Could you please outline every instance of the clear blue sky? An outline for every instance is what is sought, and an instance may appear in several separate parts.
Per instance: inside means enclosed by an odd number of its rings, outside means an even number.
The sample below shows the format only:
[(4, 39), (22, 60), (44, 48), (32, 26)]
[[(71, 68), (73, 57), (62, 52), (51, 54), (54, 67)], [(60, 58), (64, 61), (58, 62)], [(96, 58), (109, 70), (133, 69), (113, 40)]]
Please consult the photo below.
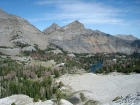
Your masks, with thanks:
[(114, 35), (117, 34), (131, 34), (139, 38), (140, 38), (140, 0), (0, 0), (0, 7), (5, 11), (11, 14), (14, 14), (24, 18), (27, 20), (36, 27), (42, 31), (44, 29), (49, 26), (53, 23), (56, 23), (61, 26), (67, 25), (69, 23), (75, 20), (77, 20), (84, 24), (86, 28), (89, 28), (95, 30), (97, 29), (106, 33)]

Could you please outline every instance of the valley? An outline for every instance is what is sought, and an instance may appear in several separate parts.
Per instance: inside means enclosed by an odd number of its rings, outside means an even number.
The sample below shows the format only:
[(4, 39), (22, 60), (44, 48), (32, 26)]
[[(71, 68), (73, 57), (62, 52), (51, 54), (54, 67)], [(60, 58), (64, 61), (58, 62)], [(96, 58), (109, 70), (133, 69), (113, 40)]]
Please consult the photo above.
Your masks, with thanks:
[[(112, 101), (116, 102), (120, 100), (129, 94), (138, 93), (140, 85), (140, 39), (136, 38), (131, 35), (118, 35), (114, 36), (97, 30), (86, 29), (83, 24), (76, 20), (69, 24), (65, 26), (61, 27), (55, 23), (54, 23), (49, 27), (42, 32), (28, 22), (24, 19), (15, 15), (9, 14), (4, 11), (0, 8), (0, 105), (45, 105), (43, 104), (52, 105), (102, 105), (106, 104), (111, 105), (116, 105)], [(91, 66), (96, 64), (101, 62), (101, 66), (97, 69), (92, 70)], [(140, 100), (137, 101), (133, 103), (135, 104), (140, 103)]]

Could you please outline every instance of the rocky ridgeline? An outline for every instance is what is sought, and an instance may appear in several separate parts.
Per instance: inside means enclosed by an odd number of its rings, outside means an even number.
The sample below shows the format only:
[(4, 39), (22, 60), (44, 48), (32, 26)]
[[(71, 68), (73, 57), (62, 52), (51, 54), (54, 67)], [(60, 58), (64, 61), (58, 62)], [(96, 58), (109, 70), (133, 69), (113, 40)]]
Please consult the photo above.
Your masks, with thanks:
[[(56, 30), (55, 29), (53, 26), (56, 26), (54, 25), (51, 26), (45, 30), (45, 33), (50, 33), (48, 34), (47, 34), (49, 41), (49, 43), (60, 47), (65, 50), (70, 52), (81, 53), (89, 53), (106, 52), (120, 52), (129, 54), (135, 51), (139, 51), (140, 46), (138, 46), (137, 43), (140, 43), (140, 42), (135, 42), (135, 43), (129, 40), (129, 42), (127, 39), (127, 41), (121, 38), (112, 36), (112, 35), (107, 34), (98, 30), (96, 30), (86, 29), (83, 24), (82, 24), (77, 20), (67, 25)], [(137, 49), (136, 46), (136, 44), (137, 45)], [(130, 39), (132, 39), (131, 37)]]
[(114, 35), (117, 37), (124, 40), (130, 41), (139, 40), (139, 39), (131, 35), (127, 35), (119, 34), (118, 35)]
[(127, 95), (125, 98), (122, 98), (116, 101), (112, 102), (109, 104), (106, 105), (140, 105), (140, 91), (132, 94)]
[[(33, 46), (37, 44), (40, 49), (46, 49), (49, 44), (50, 44), (61, 47), (63, 49), (70, 52), (81, 53), (89, 53), (108, 52), (110, 53), (115, 52), (120, 52), (129, 54), (135, 51), (140, 52), (140, 40), (134, 40), (136, 39), (132, 37), (134, 36), (128, 36), (127, 39), (133, 39), (133, 41), (131, 40), (125, 40), (122, 38), (113, 36), (97, 30), (86, 29), (83, 24), (78, 21), (77, 20), (65, 26), (61, 27), (55, 23), (53, 24), (42, 32), (32, 25), (29, 22), (22, 18), (18, 16), (6, 13), (6, 12), (1, 9), (0, 10), (0, 46), (14, 47), (18, 48), (17, 47), (21, 48), (21, 45), (27, 45), (32, 47), (34, 50)], [(0, 51), (1, 53), (1, 48)]]

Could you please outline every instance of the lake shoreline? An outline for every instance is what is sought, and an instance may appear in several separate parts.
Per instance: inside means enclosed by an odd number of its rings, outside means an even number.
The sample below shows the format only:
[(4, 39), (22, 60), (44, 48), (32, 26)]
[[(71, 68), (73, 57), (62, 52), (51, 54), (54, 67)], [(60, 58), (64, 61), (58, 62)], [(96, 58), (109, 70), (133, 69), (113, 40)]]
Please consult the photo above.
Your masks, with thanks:
[(102, 67), (103, 63), (99, 61), (100, 62), (96, 62), (96, 63), (91, 65), (90, 68), (89, 73), (96, 73), (96, 70), (100, 69)]

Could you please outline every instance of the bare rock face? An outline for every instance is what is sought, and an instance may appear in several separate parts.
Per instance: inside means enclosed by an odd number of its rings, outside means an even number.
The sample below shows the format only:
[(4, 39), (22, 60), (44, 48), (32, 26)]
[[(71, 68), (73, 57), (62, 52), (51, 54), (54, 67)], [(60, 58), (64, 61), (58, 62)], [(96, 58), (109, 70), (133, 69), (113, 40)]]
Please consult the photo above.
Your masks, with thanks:
[(21, 51), (31, 51), (29, 52), (33, 51), (37, 51), (36, 50), (33, 46), (28, 46), (23, 48), (22, 47)]
[(119, 34), (115, 35), (115, 36), (121, 39), (131, 41), (138, 40), (140, 40), (132, 35), (128, 35)]
[(42, 31), (46, 34), (49, 34), (53, 32), (58, 30), (59, 28), (60, 30), (60, 26), (54, 23), (52, 25), (44, 30)]
[(106, 104), (107, 105), (140, 105), (140, 92), (136, 92), (136, 93), (129, 94), (125, 97), (117, 100), (113, 102)]
[[(12, 105), (10, 104), (15, 103), (17, 105), (58, 105), (56, 103), (51, 100), (49, 100), (42, 102), (41, 100), (37, 102), (33, 102), (33, 99), (26, 95), (19, 94), (21, 95), (14, 95), (0, 99), (0, 105)], [(59, 105), (74, 105), (72, 104), (68, 101), (63, 99), (62, 98), (60, 102), (61, 104)]]
[(61, 27), (54, 23), (51, 26), (44, 30), (44, 34), (36, 28), (23, 18), (13, 15), (7, 13), (1, 9), (0, 10), (0, 46), (14, 47), (23, 48), (24, 45), (32, 46), (37, 45), (41, 50), (46, 49), (47, 45), (50, 44), (60, 47), (65, 50), (70, 52), (79, 53), (88, 53), (107, 52), (111, 53), (114, 52), (120, 52), (130, 54), (135, 51), (140, 52), (140, 40), (134, 40), (138, 38), (129, 37), (121, 38), (110, 35), (97, 30), (86, 29), (83, 24), (82, 25), (79, 21), (75, 21), (63, 27)]
[(6, 12), (1, 9), (0, 10), (0, 46), (14, 47), (16, 47), (14, 46), (19, 47), (15, 45), (18, 43), (26, 44), (34, 46), (34, 44), (37, 44), (38, 45), (40, 49), (45, 49), (47, 46), (48, 45), (47, 36), (45, 35), (35, 27), (29, 23), (29, 22), (22, 18), (11, 14), (6, 13)]
[[(49, 34), (49, 39), (50, 43), (60, 47), (67, 51), (71, 52), (80, 53), (90, 53), (103, 52), (104, 45), (107, 39), (103, 36), (102, 39), (103, 39), (101, 43), (100, 38), (101, 37), (96, 38), (98, 37), (95, 37), (99, 35), (92, 36), (96, 33), (89, 29), (86, 29), (84, 26), (84, 25), (77, 21), (75, 21), (65, 26), (54, 32)], [(110, 52), (110, 48), (109, 50), (110, 44), (109, 47), (105, 48), (106, 52)], [(100, 49), (98, 45), (99, 44), (103, 45)], [(111, 49), (115, 52), (117, 51), (115, 49)]]
[[(137, 51), (137, 52), (140, 52), (140, 39), (137, 38), (132, 35), (122, 35), (122, 34), (118, 34), (118, 35), (116, 35), (115, 37), (118, 37), (120, 39), (124, 40), (125, 43), (128, 43), (129, 45), (130, 46), (133, 47), (133, 51)], [(130, 51), (132, 52), (131, 50), (130, 47), (127, 48), (127, 46), (125, 48), (123, 47), (123, 48), (120, 48), (120, 50), (126, 50), (127, 52), (130, 52)], [(125, 44), (126, 45), (126, 44)]]
[(80, 23), (80, 22), (76, 20), (77, 21), (75, 21), (71, 23), (66, 26), (65, 25), (62, 29), (66, 31), (69, 31), (80, 30), (84, 29), (84, 25)]
[(108, 53), (116, 52), (120, 52), (129, 54), (140, 49), (140, 47), (135, 48), (136, 43), (133, 43), (133, 46), (132, 43), (127, 41), (102, 32), (98, 30), (96, 30), (86, 29), (83, 24), (82, 25), (79, 21), (75, 21), (53, 32), (48, 35), (49, 43), (54, 45), (57, 46), (58, 46), (67, 51), (77, 53), (89, 53), (106, 52), (110, 52)]

